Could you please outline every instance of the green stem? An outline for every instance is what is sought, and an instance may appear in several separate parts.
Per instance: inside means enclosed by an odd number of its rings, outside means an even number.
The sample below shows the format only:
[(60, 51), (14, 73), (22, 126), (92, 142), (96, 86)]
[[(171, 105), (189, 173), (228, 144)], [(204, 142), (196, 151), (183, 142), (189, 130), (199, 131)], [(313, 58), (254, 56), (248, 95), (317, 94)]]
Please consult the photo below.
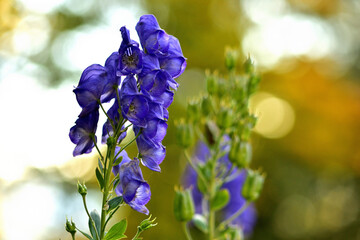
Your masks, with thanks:
[(98, 153), (100, 156), (103, 163), (105, 162), (103, 162), (104, 160), (103, 155), (101, 153), (100, 149), (99, 149), (95, 140), (95, 139), (94, 135), (91, 135), (91, 137), (93, 141)]
[(111, 156), (114, 155), (115, 149), (115, 145), (110, 147), (110, 150), (108, 147), (109, 157), (110, 155), (107, 168), (104, 167), (104, 187), (102, 204), (101, 219), (101, 231), (100, 240), (104, 239), (105, 233), (105, 223), (107, 212), (106, 204), (107, 204), (109, 192), (109, 184), (108, 184), (110, 179), (111, 173), (112, 168), (114, 160)]
[(85, 195), (82, 195), (83, 203), (85, 210), (91, 222), (93, 227), (95, 230), (97, 238), (100, 239), (99, 236), (99, 234), (96, 227), (95, 223), (90, 214), (88, 210), (86, 202), (86, 198)]
[(108, 222), (112, 217), (116, 211), (121, 207), (119, 206), (115, 208), (111, 213), (107, 219), (104, 225), (104, 229), (105, 228)]
[(139, 239), (138, 238), (140, 235), (142, 231), (141, 232), (139, 226), (135, 235), (132, 239), (133, 240)]
[(121, 148), (119, 152), (115, 155), (114, 159), (116, 159), (119, 154), (132, 143), (134, 142), (141, 133), (143, 131), (140, 130), (139, 132), (131, 141)]
[(244, 204), (243, 204), (241, 208), (230, 217), (221, 223), (219, 224), (218, 229), (218, 230), (222, 230), (223, 229), (235, 219), (243, 213), (247, 208), (250, 204), (250, 202), (248, 201)]
[(75, 233), (70, 235), (72, 236), (72, 240), (75, 240)]
[(185, 235), (187, 240), (192, 240), (192, 239), (189, 229), (187, 225), (187, 222), (182, 222), (183, 232), (184, 230)]
[(208, 217), (209, 231), (209, 240), (213, 240), (215, 237), (215, 211), (211, 209), (211, 205), (210, 203), (215, 196), (216, 192), (216, 185), (215, 187), (216, 181), (216, 174), (217, 176), (216, 169), (216, 164), (218, 159), (221, 152), (221, 148), (220, 143), (221, 145), (222, 136), (224, 135), (224, 131), (221, 131), (219, 136), (216, 142), (213, 146), (213, 152), (212, 159), (209, 160), (213, 163), (212, 166), (211, 171), (210, 182), (208, 190), (209, 202), (209, 213)]
[(204, 176), (200, 170), (198, 168), (193, 162), (187, 150), (184, 150), (184, 153), (187, 160), (190, 165), (196, 172), (199, 177), (200, 177), (204, 184), (208, 183), (207, 182)]
[(99, 100), (98, 102), (102, 110), (108, 119), (114, 131), (115, 131), (115, 126), (113, 121), (108, 115), (101, 103)]

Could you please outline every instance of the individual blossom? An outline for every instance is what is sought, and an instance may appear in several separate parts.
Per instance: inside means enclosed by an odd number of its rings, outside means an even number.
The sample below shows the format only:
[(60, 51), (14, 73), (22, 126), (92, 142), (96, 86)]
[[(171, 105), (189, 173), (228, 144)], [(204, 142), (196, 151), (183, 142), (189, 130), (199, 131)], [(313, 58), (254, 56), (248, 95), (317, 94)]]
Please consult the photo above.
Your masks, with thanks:
[[(107, 119), (103, 126), (102, 133), (102, 143), (104, 144), (106, 143), (109, 136), (113, 136), (114, 132), (114, 130), (110, 120), (111, 118), (113, 125), (114, 123), (114, 127), (117, 128), (120, 120), (119, 105), (117, 100), (115, 100), (114, 103), (107, 112), (107, 114), (110, 119)], [(117, 141), (118, 142), (120, 142), (126, 137), (127, 133), (125, 130), (119, 137)], [(126, 128), (123, 126), (122, 125), (121, 130), (123, 130)]]
[[(241, 192), (247, 174), (243, 171), (239, 172), (235, 169), (231, 173), (231, 180), (222, 185), (222, 189), (228, 189), (230, 196), (230, 200), (224, 208), (219, 211), (217, 221), (221, 222), (229, 218), (243, 206), (247, 201), (242, 197)], [(184, 184), (186, 188), (191, 187), (194, 201), (196, 213), (203, 214), (203, 196), (197, 186), (197, 173), (191, 168), (188, 166), (183, 177)], [(250, 204), (243, 213), (233, 220), (229, 225), (240, 227), (246, 236), (251, 233), (256, 220), (256, 214), (254, 206)], [(209, 148), (202, 142), (199, 142), (196, 147), (193, 157), (193, 161), (199, 164), (205, 164), (211, 156)], [(231, 166), (231, 164), (228, 159), (227, 155), (218, 160), (219, 165), (218, 172), (224, 167), (229, 173)], [(227, 149), (225, 143), (222, 148)]]
[(150, 57), (147, 58), (152, 57), (151, 61), (147, 60), (150, 65), (151, 66), (147, 68), (152, 70), (159, 69), (164, 70), (172, 77), (168, 80), (171, 88), (177, 89), (178, 85), (172, 78), (176, 78), (181, 75), (184, 71), (186, 67), (186, 59), (183, 55), (178, 39), (172, 35), (168, 35), (165, 31), (160, 28), (158, 23), (156, 19), (153, 15), (143, 15), (140, 19), (136, 27), (140, 40), (142, 46), (146, 53), (148, 53)]
[(141, 160), (142, 164), (152, 170), (160, 172), (161, 170), (160, 166), (159, 165), (161, 164), (165, 157), (166, 153), (165, 147), (160, 143), (155, 143), (150, 139), (141, 134), (136, 140)]
[(70, 130), (69, 136), (71, 140), (76, 146), (73, 152), (73, 156), (76, 156), (85, 153), (90, 153), (92, 149), (94, 146), (94, 140), (96, 143), (96, 136), (95, 134), (99, 117), (99, 113), (97, 109), (96, 109), (84, 117), (80, 117), (76, 120), (75, 125)]
[(145, 52), (149, 54), (154, 54), (160, 56), (166, 55), (169, 47), (169, 35), (162, 29), (160, 27), (156, 19), (153, 15), (142, 15), (140, 19), (136, 26), (136, 30), (139, 36), (140, 42)]
[(122, 35), (123, 40), (120, 46), (119, 51), (119, 60), (118, 71), (119, 69), (118, 75), (122, 75), (137, 74), (141, 72), (142, 68), (142, 52), (139, 48), (139, 44), (135, 41), (130, 39), (130, 34), (127, 28), (122, 26), (120, 30)]
[(181, 75), (184, 71), (186, 67), (187, 63), (186, 64), (186, 59), (183, 55), (178, 39), (176, 37), (170, 36), (169, 40), (169, 44), (168, 53), (166, 56), (162, 57), (159, 58), (160, 68), (168, 72), (173, 78), (176, 78)]
[(83, 117), (98, 108), (99, 104), (110, 101), (114, 97), (116, 93), (116, 89), (120, 82), (120, 78), (113, 75), (111, 71), (111, 67), (114, 63), (113, 59), (113, 55), (111, 55), (106, 62), (106, 68), (98, 64), (94, 64), (86, 68), (83, 72), (80, 79), (78, 86), (73, 90), (76, 95), (77, 100), (82, 109), (82, 111), (79, 116)]
[(123, 158), (121, 163), (117, 166), (114, 166), (113, 171), (114, 175), (119, 174), (120, 184), (115, 188), (116, 195), (123, 196), (124, 202), (128, 204), (132, 208), (137, 211), (145, 214), (149, 214), (149, 210), (145, 206), (149, 201), (151, 197), (150, 187), (148, 183), (144, 180), (139, 164), (139, 160), (135, 157), (133, 161), (128, 157), (127, 153), (123, 150), (119, 155)]

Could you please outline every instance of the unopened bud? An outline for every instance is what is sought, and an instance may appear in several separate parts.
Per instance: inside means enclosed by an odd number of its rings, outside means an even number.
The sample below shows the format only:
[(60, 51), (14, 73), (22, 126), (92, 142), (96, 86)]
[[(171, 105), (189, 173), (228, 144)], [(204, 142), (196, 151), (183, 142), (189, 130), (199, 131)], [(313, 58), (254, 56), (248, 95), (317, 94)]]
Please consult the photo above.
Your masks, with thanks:
[(141, 232), (153, 227), (157, 225), (158, 224), (153, 222), (157, 219), (155, 218), (151, 220), (151, 216), (152, 218), (151, 214), (150, 217), (142, 221), (138, 227), (139, 231), (141, 231)]
[(176, 124), (176, 135), (177, 141), (179, 145), (185, 148), (187, 148), (193, 145), (194, 141), (194, 133), (193, 128), (191, 124), (183, 123), (185, 122), (181, 121), (180, 122)]
[(226, 129), (230, 127), (232, 127), (231, 126), (233, 122), (233, 113), (231, 109), (222, 109), (219, 113), (217, 118), (217, 122), (218, 126), (222, 129)]
[(87, 188), (85, 184), (81, 184), (79, 181), (77, 187), (78, 188), (78, 192), (83, 196), (86, 196), (87, 192)]
[(199, 121), (200, 120), (200, 116), (201, 110), (199, 105), (201, 105), (196, 101), (192, 101), (188, 103), (187, 108), (187, 119), (191, 120), (190, 121), (195, 123)]
[(225, 51), (225, 64), (228, 70), (230, 71), (234, 69), (235, 69), (237, 61), (238, 56), (238, 52), (237, 51), (230, 48), (227, 48)]
[(254, 72), (254, 64), (250, 57), (248, 57), (246, 61), (244, 63), (244, 65), (243, 63), (245, 73), (249, 74), (253, 72)]
[(76, 231), (76, 227), (74, 222), (71, 219), (70, 222), (67, 218), (66, 221), (65, 227), (66, 231), (70, 233), (71, 235), (75, 235)]
[(109, 136), (107, 140), (107, 145), (109, 148), (115, 145), (116, 143), (115, 138), (111, 136)]
[(210, 98), (208, 97), (203, 97), (201, 104), (202, 115), (207, 116), (212, 112), (213, 108), (212, 102)]
[(242, 194), (244, 198), (248, 201), (254, 201), (258, 198), (263, 187), (265, 177), (257, 171), (255, 171), (248, 169), (247, 174), (247, 176), (242, 190)]
[(207, 92), (211, 95), (215, 94), (217, 91), (217, 80), (215, 76), (210, 74), (206, 76), (206, 80)]
[(234, 138), (232, 141), (229, 153), (229, 160), (235, 165), (239, 168), (243, 168), (248, 167), (251, 161), (252, 154), (251, 147), (250, 143), (241, 141), (237, 138)]
[(181, 189), (175, 189), (174, 210), (175, 218), (179, 221), (190, 221), (193, 217), (195, 213), (194, 203), (193, 200), (191, 190), (190, 188), (189, 188), (185, 190)]

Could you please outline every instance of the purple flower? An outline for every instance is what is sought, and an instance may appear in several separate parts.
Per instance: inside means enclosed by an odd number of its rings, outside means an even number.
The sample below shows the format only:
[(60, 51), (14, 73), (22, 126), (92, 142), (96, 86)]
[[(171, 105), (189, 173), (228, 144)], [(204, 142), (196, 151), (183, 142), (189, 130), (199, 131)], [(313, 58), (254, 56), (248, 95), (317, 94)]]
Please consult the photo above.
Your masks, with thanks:
[(94, 147), (94, 143), (93, 139), (97, 139), (95, 134), (99, 117), (99, 114), (98, 109), (96, 109), (84, 117), (80, 117), (75, 121), (76, 125), (71, 128), (70, 131), (69, 136), (71, 140), (76, 146), (73, 152), (73, 156), (82, 155), (80, 154), (86, 153), (90, 153), (93, 147)]
[[(241, 195), (241, 191), (247, 174), (243, 171), (239, 173), (235, 170), (231, 173), (234, 177), (232, 180), (224, 184), (221, 188), (229, 190), (230, 196), (230, 200), (228, 204), (219, 212), (219, 216), (218, 221), (222, 221), (228, 218), (238, 210), (244, 205), (246, 201)], [(202, 201), (203, 197), (197, 186), (197, 175), (195, 171), (188, 166), (183, 177), (184, 184), (186, 188), (192, 186), (192, 192), (195, 205), (196, 213), (203, 214)], [(236, 225), (237, 227), (241, 227), (245, 235), (249, 235), (251, 233), (256, 220), (256, 212), (254, 206), (250, 205), (243, 213), (231, 222), (232, 225)], [(210, 151), (208, 147), (203, 143), (199, 142), (196, 148), (195, 152), (193, 156), (193, 161), (199, 163), (203, 163), (207, 161), (210, 157)], [(226, 155), (221, 159), (219, 159), (220, 165), (228, 170), (230, 169), (231, 165)], [(228, 146), (224, 145), (223, 147), (224, 149)]]
[(161, 171), (160, 166), (159, 166), (164, 159), (166, 154), (166, 151), (164, 146), (160, 143), (154, 143), (152, 140), (141, 134), (140, 135), (136, 140), (141, 160), (142, 164), (152, 170), (160, 172)]
[(149, 210), (145, 206), (149, 201), (151, 197), (150, 187), (148, 183), (144, 179), (141, 170), (139, 166), (139, 161), (136, 157), (134, 160), (130, 160), (125, 151), (119, 154), (123, 157), (123, 159), (119, 166), (115, 166), (113, 170), (114, 174), (115, 175), (119, 174), (120, 182), (115, 191), (119, 196), (123, 196), (124, 201), (132, 208), (137, 211), (145, 214), (149, 214)]
[(76, 95), (77, 100), (79, 104), (82, 108), (82, 112), (80, 113), (79, 117), (83, 117), (98, 108), (98, 102), (101, 101), (101, 97), (104, 92), (105, 87), (108, 81), (106, 69), (102, 66), (98, 64), (93, 64), (85, 69), (82, 74), (78, 85), (73, 91)]
[[(115, 126), (116, 129), (118, 125), (120, 118), (119, 107), (117, 99), (115, 99), (114, 103), (111, 108), (107, 111), (107, 114), (109, 117), (113, 122)], [(105, 144), (109, 136), (111, 136), (114, 134), (114, 130), (109, 120), (110, 119), (107, 119), (103, 126), (102, 135), (102, 143)], [(126, 131), (120, 135), (118, 140), (116, 141), (118, 142), (122, 141), (126, 136)], [(124, 126), (122, 126), (122, 131), (124, 128)]]
[(165, 33), (164, 29), (161, 29), (156, 19), (153, 15), (142, 15), (140, 19), (136, 26), (136, 30), (139, 36), (141, 45), (146, 53), (150, 54), (154, 54), (158, 56), (162, 56), (167, 54), (169, 46), (169, 35)]
[(135, 41), (130, 39), (130, 35), (128, 29), (124, 28), (126, 27), (121, 27), (120, 31), (121, 31), (122, 36), (123, 40), (120, 46), (119, 51), (119, 58), (120, 58), (118, 67), (119, 73), (119, 75), (123, 75), (136, 74), (140, 73), (142, 69), (142, 52), (139, 48), (139, 44)]
[(119, 61), (119, 56), (118, 52), (113, 52), (107, 59), (105, 63), (105, 68), (107, 73), (108, 81), (106, 85), (104, 87), (103, 93), (101, 97), (101, 102), (108, 102), (112, 99), (116, 97), (116, 92), (118, 91), (121, 79), (120, 77), (116, 75), (116, 69), (118, 65)]
[(169, 43), (168, 54), (164, 57), (160, 57), (159, 59), (160, 67), (166, 71), (174, 78), (176, 78), (181, 75), (184, 71), (186, 67), (187, 63), (186, 64), (186, 59), (183, 55), (178, 39), (172, 36), (171, 35), (169, 39)]

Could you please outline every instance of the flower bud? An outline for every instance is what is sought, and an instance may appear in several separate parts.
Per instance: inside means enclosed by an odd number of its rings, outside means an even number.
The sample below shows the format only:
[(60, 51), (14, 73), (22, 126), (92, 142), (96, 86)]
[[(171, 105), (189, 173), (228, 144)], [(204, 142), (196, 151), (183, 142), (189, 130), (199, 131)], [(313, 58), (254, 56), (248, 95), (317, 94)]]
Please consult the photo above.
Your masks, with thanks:
[(210, 74), (206, 76), (206, 82), (207, 92), (211, 95), (215, 94), (217, 91), (217, 80), (214, 75), (213, 75)]
[(70, 233), (71, 235), (75, 235), (76, 231), (76, 227), (74, 222), (71, 219), (70, 222), (67, 218), (66, 221), (65, 227), (66, 231)]
[(107, 139), (107, 145), (109, 148), (115, 145), (116, 143), (115, 138), (111, 136), (110, 135)]
[(193, 128), (191, 124), (187, 124), (182, 121), (177, 124), (176, 125), (176, 136), (178, 144), (183, 147), (186, 148), (190, 147), (194, 142), (194, 133)]
[(220, 111), (217, 117), (217, 122), (218, 126), (222, 129), (226, 129), (230, 127), (232, 127), (231, 126), (233, 122), (233, 113), (231, 109), (227, 109), (225, 108)]
[(240, 139), (236, 138), (235, 137), (232, 141), (229, 153), (229, 160), (239, 168), (243, 168), (248, 167), (251, 161), (252, 154), (251, 150), (251, 146), (250, 143), (240, 141)]
[(194, 203), (193, 200), (191, 190), (190, 188), (189, 188), (185, 190), (181, 189), (175, 189), (174, 210), (175, 218), (179, 221), (190, 221), (193, 217), (195, 213)]
[(225, 64), (227, 68), (229, 71), (233, 70), (236, 66), (238, 56), (238, 52), (235, 50), (228, 48), (226, 49), (225, 50)]
[(210, 98), (208, 97), (203, 97), (201, 104), (202, 115), (207, 116), (212, 112), (213, 108), (212, 102)]
[(199, 121), (200, 119), (200, 115), (201, 111), (199, 105), (199, 103), (195, 101), (192, 101), (188, 103), (187, 108), (187, 119), (191, 120), (190, 121), (195, 123)]
[(158, 224), (153, 222), (157, 219), (155, 218), (151, 220), (151, 216), (152, 218), (151, 214), (150, 217), (146, 219), (143, 220), (138, 227), (139, 231), (141, 232), (146, 230), (157, 225)]
[(248, 169), (247, 174), (247, 176), (242, 190), (242, 194), (244, 198), (248, 201), (254, 201), (258, 198), (263, 187), (265, 177), (257, 171), (255, 171)]
[(246, 61), (245, 61), (243, 65), (245, 72), (245, 73), (249, 74), (254, 72), (254, 64), (250, 57), (248, 57)]
[(85, 184), (81, 184), (79, 181), (77, 187), (78, 188), (78, 192), (83, 196), (86, 196), (87, 192), (87, 188)]

